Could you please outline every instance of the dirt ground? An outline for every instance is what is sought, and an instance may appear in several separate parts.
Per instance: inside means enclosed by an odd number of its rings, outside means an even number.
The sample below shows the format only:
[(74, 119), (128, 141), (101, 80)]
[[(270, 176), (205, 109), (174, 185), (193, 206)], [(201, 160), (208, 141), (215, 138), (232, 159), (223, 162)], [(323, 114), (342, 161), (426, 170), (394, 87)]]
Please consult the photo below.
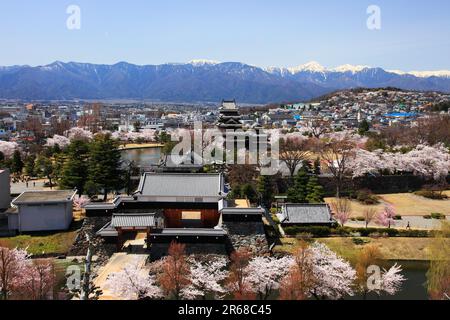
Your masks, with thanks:
[[(402, 216), (420, 216), (429, 215), (432, 213), (441, 213), (445, 215), (450, 215), (450, 200), (433, 200), (418, 196), (411, 193), (401, 193), (399, 194), (390, 194), (380, 195), (381, 204), (373, 206), (364, 205), (356, 201), (352, 201), (352, 217), (356, 217), (363, 216), (364, 209), (373, 208), (380, 212), (386, 203), (392, 204), (394, 206), (397, 213)], [(335, 198), (326, 198), (325, 201), (330, 204)], [(450, 197), (450, 190), (446, 192)]]

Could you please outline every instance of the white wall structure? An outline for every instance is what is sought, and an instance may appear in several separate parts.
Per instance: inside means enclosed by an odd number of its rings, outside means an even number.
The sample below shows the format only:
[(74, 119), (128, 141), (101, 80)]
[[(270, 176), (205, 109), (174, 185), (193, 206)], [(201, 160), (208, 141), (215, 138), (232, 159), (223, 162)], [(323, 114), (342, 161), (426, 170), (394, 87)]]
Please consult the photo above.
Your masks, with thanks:
[(9, 228), (21, 232), (59, 231), (68, 230), (73, 219), (73, 201), (76, 191), (46, 191), (24, 192), (11, 203), (17, 208), (17, 212), (9, 214)]
[(0, 210), (3, 210), (9, 208), (11, 203), (10, 188), (10, 174), (8, 170), (6, 170), (0, 169)]

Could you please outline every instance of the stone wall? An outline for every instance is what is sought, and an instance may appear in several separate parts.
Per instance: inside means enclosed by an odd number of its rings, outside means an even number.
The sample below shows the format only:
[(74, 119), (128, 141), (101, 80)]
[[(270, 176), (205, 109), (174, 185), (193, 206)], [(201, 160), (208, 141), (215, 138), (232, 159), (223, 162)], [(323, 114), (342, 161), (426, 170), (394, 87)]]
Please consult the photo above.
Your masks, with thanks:
[(244, 249), (242, 248), (248, 249), (255, 254), (260, 255), (264, 255), (269, 253), (269, 248), (264, 226), (262, 221), (254, 222), (247, 221), (245, 222), (239, 222), (223, 221), (222, 227), (228, 234), (228, 242), (227, 249), (230, 253), (235, 250)]
[[(186, 255), (213, 255), (226, 256), (228, 255), (225, 243), (189, 243), (185, 244), (186, 248)], [(151, 247), (150, 253), (150, 257), (151, 261), (154, 261), (160, 259), (165, 256), (167, 256), (170, 243), (153, 243)]]
[(88, 244), (86, 240), (86, 234), (88, 234), (92, 240), (95, 249), (94, 255), (98, 256), (98, 261), (101, 263), (108, 260), (112, 255), (116, 252), (117, 248), (116, 244), (109, 244), (105, 243), (103, 239), (95, 234), (98, 231), (109, 222), (111, 221), (111, 217), (86, 217), (80, 230), (67, 256), (85, 256), (87, 252)]

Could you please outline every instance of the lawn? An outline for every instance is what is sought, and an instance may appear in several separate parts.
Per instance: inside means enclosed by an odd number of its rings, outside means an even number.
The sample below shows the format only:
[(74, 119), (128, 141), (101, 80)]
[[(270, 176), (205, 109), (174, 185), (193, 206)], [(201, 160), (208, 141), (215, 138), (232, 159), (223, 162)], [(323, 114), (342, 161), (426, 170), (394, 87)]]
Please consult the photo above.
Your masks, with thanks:
[[(420, 216), (429, 215), (432, 213), (441, 213), (445, 215), (450, 215), (450, 200), (433, 200), (418, 196), (411, 193), (402, 193), (398, 194), (389, 194), (379, 195), (382, 203), (378, 205), (370, 206), (364, 205), (357, 201), (352, 201), (352, 217), (358, 217), (363, 215), (364, 210), (368, 208), (373, 208), (380, 212), (383, 208), (385, 202), (391, 204), (395, 207), (397, 214), (404, 216)], [(325, 201), (330, 204), (335, 198), (326, 198)], [(450, 191), (445, 192), (450, 196)]]
[[(360, 238), (369, 243), (362, 245), (357, 245), (353, 243), (352, 238), (324, 238), (316, 240), (322, 242), (339, 255), (351, 262), (355, 262), (357, 253), (366, 245), (371, 244), (379, 246), (385, 260), (429, 260), (428, 246), (431, 244), (432, 238), (382, 238), (378, 239), (366, 238)], [(281, 238), (282, 245), (277, 246), (273, 249), (277, 252), (287, 252), (291, 253), (295, 250), (298, 240), (291, 238)], [(448, 244), (450, 247), (450, 239), (447, 239)]]
[(45, 235), (22, 235), (14, 237), (4, 238), (0, 238), (0, 246), (11, 248), (16, 248), (27, 249), (28, 253), (35, 255), (46, 254), (60, 254), (62, 255), (67, 253), (72, 245), (76, 237), (77, 233), (76, 231), (69, 231), (67, 232), (57, 233)]

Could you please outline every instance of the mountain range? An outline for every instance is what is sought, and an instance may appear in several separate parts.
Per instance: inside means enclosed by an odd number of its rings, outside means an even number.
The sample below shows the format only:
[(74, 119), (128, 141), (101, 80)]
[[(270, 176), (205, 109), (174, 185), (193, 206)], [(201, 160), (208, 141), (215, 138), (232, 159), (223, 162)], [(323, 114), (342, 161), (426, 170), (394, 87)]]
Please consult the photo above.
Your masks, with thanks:
[(280, 68), (276, 67), (262, 68), (236, 62), (227, 62), (223, 63), (205, 60), (195, 60), (188, 63), (180, 64), (147, 65), (143, 66), (122, 62), (112, 65), (105, 65), (73, 62), (65, 63), (59, 61), (43, 66), (20, 66), (0, 67), (0, 99), (47, 100), (135, 99), (139, 100), (196, 102), (205, 101), (215, 102), (224, 99), (234, 99), (243, 103), (265, 103), (287, 101), (305, 101), (336, 90), (360, 87), (374, 88), (383, 87), (394, 87), (407, 90), (434, 91), (450, 92), (450, 71), (421, 72), (417, 71), (407, 72), (362, 66), (345, 65), (331, 69), (325, 68), (316, 62), (312, 62), (292, 68)]

